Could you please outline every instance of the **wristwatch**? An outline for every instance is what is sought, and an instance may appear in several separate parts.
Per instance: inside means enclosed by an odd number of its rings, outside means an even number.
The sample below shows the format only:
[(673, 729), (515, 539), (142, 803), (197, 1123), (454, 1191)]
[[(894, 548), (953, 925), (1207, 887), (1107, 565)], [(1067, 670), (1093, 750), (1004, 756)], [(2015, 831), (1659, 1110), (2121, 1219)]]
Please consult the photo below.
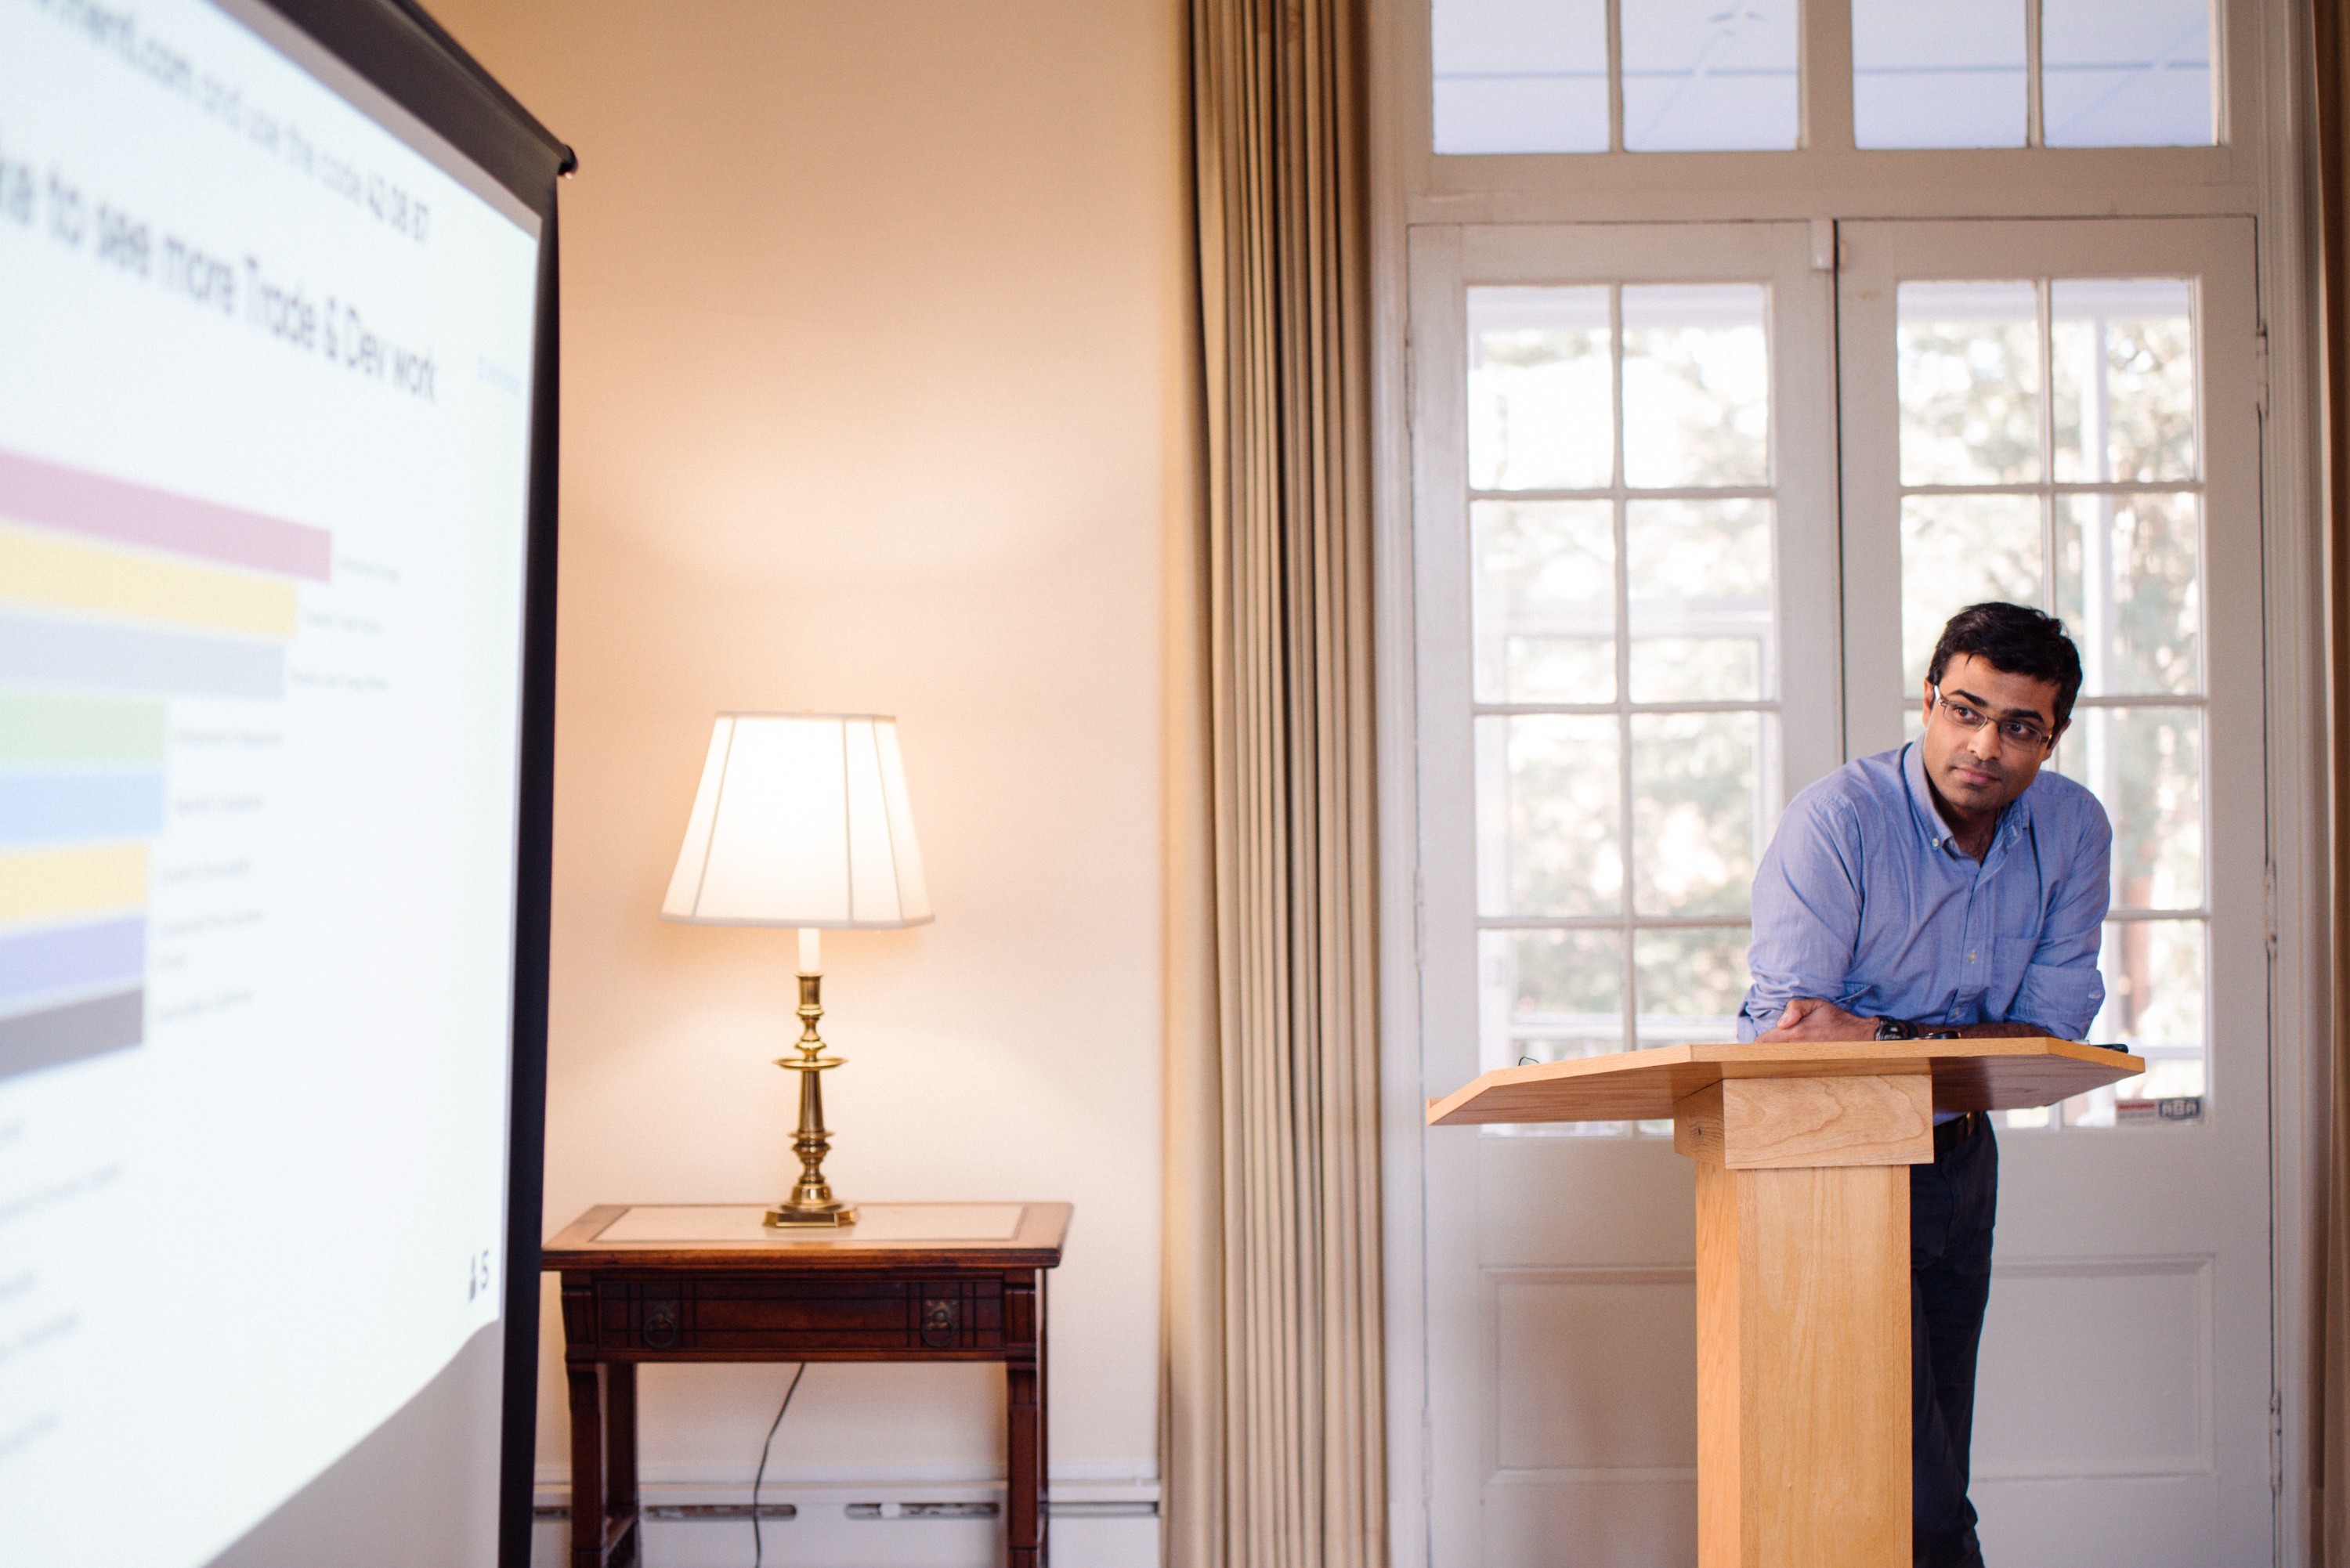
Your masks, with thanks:
[(1906, 1020), (1892, 1018), (1885, 1018), (1878, 1021), (1874, 1038), (1879, 1040), (1909, 1041), (1919, 1038), (1919, 1030), (1915, 1023)]

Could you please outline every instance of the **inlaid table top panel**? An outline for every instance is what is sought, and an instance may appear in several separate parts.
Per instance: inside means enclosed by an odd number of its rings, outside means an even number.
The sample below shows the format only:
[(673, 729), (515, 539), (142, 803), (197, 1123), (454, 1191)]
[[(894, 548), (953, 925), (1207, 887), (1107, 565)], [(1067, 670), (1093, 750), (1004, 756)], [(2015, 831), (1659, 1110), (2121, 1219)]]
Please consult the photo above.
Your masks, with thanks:
[(1491, 1071), (1428, 1106), (1429, 1125), (1633, 1120), (1670, 1118), (1678, 1101), (1724, 1078), (1772, 1078), (1929, 1074), (1935, 1111), (1987, 1111), (2042, 1106), (2145, 1072), (2142, 1059), (2113, 1049), (2047, 1038), (1699, 1044), (1667, 1046)]
[(1073, 1210), (1068, 1203), (863, 1203), (858, 1224), (836, 1229), (771, 1229), (763, 1224), (766, 1205), (598, 1205), (545, 1243), (542, 1268), (551, 1272), (619, 1268), (702, 1269), (735, 1272), (769, 1268), (791, 1270), (870, 1270), (877, 1267), (1047, 1268), (1056, 1266)]

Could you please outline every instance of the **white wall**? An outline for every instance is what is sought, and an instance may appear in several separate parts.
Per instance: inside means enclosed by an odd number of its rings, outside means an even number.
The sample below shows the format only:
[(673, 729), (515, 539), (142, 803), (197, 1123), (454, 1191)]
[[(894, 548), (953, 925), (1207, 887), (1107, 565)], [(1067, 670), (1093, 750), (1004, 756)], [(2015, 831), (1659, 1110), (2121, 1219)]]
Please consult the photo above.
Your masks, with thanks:
[[(1156, 1477), (1159, 1244), (1163, 554), (1190, 514), (1191, 329), (1179, 0), (643, 3), (639, 0), (450, 0), (440, 18), (583, 159), (564, 193), (563, 569), (546, 1229), (596, 1202), (768, 1200), (785, 1188), (795, 1085), (769, 1064), (789, 1039), (790, 934), (661, 925), (654, 919), (716, 709), (847, 709), (896, 713), (939, 920), (919, 930), (828, 937), (826, 1036), (850, 1063), (826, 1084), (835, 1188), (850, 1199), (1069, 1199), (1078, 1206), (1066, 1262), (1052, 1282), (1052, 1442), (1056, 1481)], [(973, 1480), (999, 1472), (1001, 1376), (995, 1369), (817, 1366), (776, 1439), (772, 1476)], [(651, 1369), (643, 1383), (644, 1471), (650, 1482), (746, 1482), (787, 1367)], [(538, 1442), (543, 1482), (564, 1473), (566, 1426), (550, 1296)]]

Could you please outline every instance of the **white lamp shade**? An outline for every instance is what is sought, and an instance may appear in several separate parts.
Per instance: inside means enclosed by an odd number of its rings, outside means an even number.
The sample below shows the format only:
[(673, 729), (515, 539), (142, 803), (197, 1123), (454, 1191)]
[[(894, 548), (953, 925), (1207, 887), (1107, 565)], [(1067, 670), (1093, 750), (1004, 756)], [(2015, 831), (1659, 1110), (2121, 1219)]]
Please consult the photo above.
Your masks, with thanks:
[(718, 715), (693, 806), (661, 912), (664, 919), (700, 923), (837, 929), (889, 929), (925, 923), (932, 919), (907, 799), (893, 718), (874, 715), (734, 713)]

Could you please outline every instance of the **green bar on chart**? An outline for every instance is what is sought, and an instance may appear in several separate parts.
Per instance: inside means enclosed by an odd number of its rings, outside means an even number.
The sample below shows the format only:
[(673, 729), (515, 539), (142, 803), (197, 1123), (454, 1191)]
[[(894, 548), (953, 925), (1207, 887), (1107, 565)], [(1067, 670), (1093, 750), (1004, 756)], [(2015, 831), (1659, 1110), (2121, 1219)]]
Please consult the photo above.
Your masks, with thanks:
[(165, 759), (166, 707), (161, 702), (0, 693), (0, 763), (161, 763)]

